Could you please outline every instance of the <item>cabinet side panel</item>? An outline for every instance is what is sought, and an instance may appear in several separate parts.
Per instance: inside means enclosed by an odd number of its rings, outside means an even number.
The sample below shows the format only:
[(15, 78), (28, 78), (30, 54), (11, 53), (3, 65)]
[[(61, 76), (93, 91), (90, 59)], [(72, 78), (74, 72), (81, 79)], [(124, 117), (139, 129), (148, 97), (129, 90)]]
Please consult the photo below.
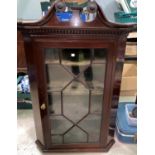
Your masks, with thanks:
[(25, 51), (27, 52), (25, 52), (27, 64), (28, 69), (28, 73), (30, 82), (31, 96), (32, 100), (33, 112), (35, 125), (37, 140), (38, 140), (44, 145), (43, 131), (42, 126), (40, 110), (39, 102), (38, 97), (39, 99), (38, 94), (38, 89), (37, 80), (35, 59), (35, 55), (33, 54), (35, 54), (32, 48), (32, 46), (31, 39), (29, 38), (25, 38)]
[(26, 62), (25, 57), (24, 42), (23, 37), (21, 32), (19, 30), (17, 33), (17, 67), (18, 71), (25, 71), (26, 69)]
[(109, 126), (111, 119), (110, 117), (111, 113), (112, 96), (113, 90), (113, 83), (115, 70), (114, 69), (116, 64), (115, 61), (116, 57), (115, 48), (115, 44), (114, 41), (111, 45), (110, 43), (108, 60), (107, 69), (105, 81), (106, 82), (105, 87), (105, 92), (104, 107), (103, 111), (105, 118), (104, 116), (103, 121), (104, 123), (102, 128), (104, 131), (103, 135), (100, 136), (103, 137), (104, 141), (104, 147), (108, 146), (106, 145), (114, 138), (109, 137), (110, 133), (109, 135)]
[(111, 121), (109, 125), (109, 132), (113, 137), (114, 135), (115, 130), (115, 126), (116, 116), (117, 112), (116, 112), (118, 105), (120, 93), (121, 84), (123, 68), (124, 62), (124, 58), (126, 43), (127, 35), (125, 35), (121, 37), (116, 41), (115, 45), (115, 49), (118, 49), (115, 51), (117, 56), (116, 55), (116, 60), (115, 60), (116, 62), (114, 70), (113, 87), (112, 103), (111, 108)]
[(126, 42), (127, 36), (122, 36), (124, 37), (119, 37), (121, 38), (117, 40), (116, 46), (117, 52), (116, 50), (117, 54), (116, 65), (115, 70), (114, 85), (113, 91), (113, 95), (112, 108), (117, 108), (119, 100), (120, 91), (122, 76), (124, 62), (125, 58), (124, 59), (125, 52)]

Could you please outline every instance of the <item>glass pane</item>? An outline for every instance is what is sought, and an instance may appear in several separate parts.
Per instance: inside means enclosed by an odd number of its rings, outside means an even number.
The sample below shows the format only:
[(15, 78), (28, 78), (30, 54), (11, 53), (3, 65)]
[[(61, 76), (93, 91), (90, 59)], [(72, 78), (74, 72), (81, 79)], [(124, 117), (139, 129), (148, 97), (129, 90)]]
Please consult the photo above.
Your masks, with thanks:
[(103, 95), (103, 91), (99, 91), (95, 90), (91, 92), (91, 111), (90, 109), (91, 113), (96, 114), (101, 114), (102, 110)]
[(101, 123), (101, 115), (97, 115), (91, 114), (89, 115), (83, 120), (79, 123), (79, 126), (86, 131), (88, 131), (86, 132), (90, 135), (89, 136), (88, 142), (99, 142), (100, 133)]
[(48, 64), (47, 66), (46, 64), (47, 79), (48, 85), (48, 89), (52, 91), (61, 91), (72, 79), (71, 73), (70, 75), (62, 66), (58, 65)]
[(84, 70), (83, 74), (80, 74), (79, 79), (86, 85), (88, 89), (95, 90), (93, 89), (98, 90), (103, 90), (104, 86), (104, 80), (105, 74), (106, 64), (92, 64), (92, 65), (88, 67), (88, 68)]
[(72, 123), (62, 116), (51, 116), (50, 118), (51, 122), (51, 126), (52, 128), (51, 133), (52, 135), (57, 134), (64, 134), (66, 130), (68, 130), (72, 125)]
[(63, 105), (64, 115), (74, 122), (76, 122), (83, 118), (88, 112), (89, 108), (89, 90), (84, 87), (80, 82), (74, 80), (63, 92)]
[(47, 64), (51, 63), (55, 63), (58, 64), (59, 62), (59, 55), (60, 49), (53, 49), (49, 48), (51, 49), (46, 49), (45, 56), (45, 63)]
[(72, 74), (76, 76), (80, 73), (89, 65), (90, 65), (90, 63), (91, 53), (89, 49), (66, 49), (62, 50), (62, 65), (64, 65)]
[(49, 108), (49, 112), (54, 115), (55, 114), (61, 114), (61, 92), (50, 92), (52, 93), (48, 93), (48, 100)]
[(51, 138), (52, 144), (82, 143), (99, 143), (101, 123), (104, 88), (104, 82), (106, 66), (106, 49), (45, 49), (45, 60), (47, 83), (47, 88), (49, 108), (49, 116), (51, 123)]
[(87, 134), (83, 131), (77, 127), (75, 127), (71, 129), (68, 133), (64, 135), (64, 143), (86, 143), (87, 141)]
[(63, 142), (63, 137), (60, 135), (52, 135), (52, 143), (55, 144), (62, 144)]
[(94, 49), (94, 56), (93, 60), (94, 58), (93, 63), (105, 63), (106, 61), (106, 55), (107, 49)]

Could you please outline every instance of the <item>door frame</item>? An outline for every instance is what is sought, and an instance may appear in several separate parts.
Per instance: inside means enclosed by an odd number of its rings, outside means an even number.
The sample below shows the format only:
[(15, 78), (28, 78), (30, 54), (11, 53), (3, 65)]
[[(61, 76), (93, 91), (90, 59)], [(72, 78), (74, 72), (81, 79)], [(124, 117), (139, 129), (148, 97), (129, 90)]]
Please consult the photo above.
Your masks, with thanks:
[[(110, 112), (112, 100), (113, 86), (113, 79), (115, 74), (114, 69), (115, 71), (116, 55), (115, 48), (115, 44), (114, 40), (83, 40), (79, 41), (75, 40), (57, 40), (46, 38), (32, 38), (31, 43), (31, 50), (26, 50), (32, 57), (35, 69), (34, 69), (36, 73), (36, 79), (38, 94), (38, 111), (40, 111), (40, 116), (42, 125), (43, 137), (43, 142), (41, 142), (45, 149), (49, 149), (56, 150), (57, 148), (66, 150), (71, 149), (83, 149), (81, 150), (95, 149), (96, 151), (107, 147), (112, 141), (108, 141), (108, 137), (110, 116)], [(46, 87), (46, 77), (45, 70), (44, 57), (44, 53), (43, 48), (76, 48), (104, 48), (108, 49), (107, 52), (106, 70), (105, 75), (104, 86), (104, 90), (102, 108), (102, 114), (103, 114), (101, 126), (100, 143), (90, 144), (72, 144), (52, 145), (51, 147), (51, 133), (49, 120), (48, 115), (49, 117), (48, 103)], [(40, 107), (44, 102), (47, 108), (45, 110), (41, 110)]]

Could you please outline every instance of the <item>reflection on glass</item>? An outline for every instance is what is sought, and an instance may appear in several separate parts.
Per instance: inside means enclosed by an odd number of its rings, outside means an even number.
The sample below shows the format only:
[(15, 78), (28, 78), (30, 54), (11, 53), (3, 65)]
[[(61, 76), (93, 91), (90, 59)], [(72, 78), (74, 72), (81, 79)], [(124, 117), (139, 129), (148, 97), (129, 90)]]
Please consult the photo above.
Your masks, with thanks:
[(106, 49), (45, 49), (45, 59), (48, 97), (49, 111), (51, 123), (51, 138), (52, 144), (82, 143), (99, 143), (101, 122), (102, 116), (102, 110), (104, 87), (104, 82), (106, 66), (106, 61), (107, 53)]
[(62, 52), (62, 63), (69, 71), (73, 73), (73, 75), (77, 76), (80, 73), (89, 65), (90, 65), (91, 53), (89, 49), (63, 49)]
[(50, 92), (52, 93), (48, 93), (48, 97), (49, 109), (51, 114), (61, 114), (61, 96), (60, 92)]
[(59, 57), (60, 49), (55, 49), (47, 48), (45, 54), (45, 63), (48, 63), (46, 64), (50, 63), (54, 63), (59, 64)]
[(62, 134), (68, 129), (72, 126), (72, 123), (62, 116), (51, 116), (50, 118), (51, 122), (51, 126), (52, 128), (51, 132), (52, 136), (54, 134)]
[(86, 143), (87, 141), (87, 134), (83, 131), (77, 127), (73, 127), (75, 128), (72, 128), (69, 132), (64, 135), (64, 143)]
[(105, 63), (106, 61), (106, 59), (107, 49), (94, 49), (94, 58), (93, 63)]
[(105, 72), (106, 67), (105, 63), (103, 64), (93, 64), (86, 69), (83, 74), (80, 74), (79, 78), (88, 88), (89, 89), (93, 90), (93, 89), (97, 90), (95, 89), (99, 90), (103, 90), (104, 86), (104, 82)]
[(63, 92), (63, 103), (64, 115), (68, 117), (71, 120), (76, 123), (77, 122), (88, 113), (89, 105), (89, 90), (84, 87), (81, 83), (77, 81), (73, 81)]
[(101, 114), (102, 112), (102, 108), (103, 96), (103, 92), (101, 91), (95, 90), (91, 92), (91, 111), (90, 109), (91, 113), (96, 114), (94, 113), (98, 114)]
[(63, 142), (63, 136), (61, 135), (52, 135), (52, 143), (55, 144), (62, 144)]
[(60, 91), (71, 81), (73, 77), (62, 67), (59, 65), (55, 65), (49, 64), (47, 65), (46, 65), (47, 81), (49, 90), (56, 91)]
[(97, 115), (91, 114), (89, 115), (83, 120), (79, 123), (79, 126), (86, 131), (87, 131), (87, 132), (89, 135), (88, 143), (89, 141), (90, 143), (92, 142), (96, 143), (94, 142), (99, 142), (100, 133), (101, 121), (101, 115)]

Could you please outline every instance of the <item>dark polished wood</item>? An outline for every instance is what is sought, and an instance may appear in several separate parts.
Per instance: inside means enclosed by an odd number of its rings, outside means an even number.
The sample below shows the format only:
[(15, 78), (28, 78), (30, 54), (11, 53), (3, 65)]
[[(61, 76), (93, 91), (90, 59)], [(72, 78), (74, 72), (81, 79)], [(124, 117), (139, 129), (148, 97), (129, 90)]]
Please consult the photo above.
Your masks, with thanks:
[[(73, 17), (71, 21), (67, 22), (61, 22), (56, 18), (55, 13), (55, 9), (53, 5), (49, 11), (47, 15), (38, 22), (28, 23), (22, 22), (18, 23), (17, 28), (22, 34), (24, 38), (24, 47), (26, 56), (26, 60), (28, 68), (28, 73), (30, 80), (31, 90), (33, 105), (34, 117), (36, 130), (37, 140), (36, 142), (41, 149), (46, 152), (48, 151), (55, 152), (95, 152), (108, 151), (114, 142), (113, 137), (114, 135), (110, 133), (111, 110), (113, 106), (118, 104), (118, 98), (120, 87), (122, 70), (124, 61), (124, 57), (127, 35), (136, 29), (136, 25), (132, 24), (125, 25), (113, 23), (109, 22), (106, 18), (99, 6), (98, 7), (97, 17), (93, 22), (87, 23), (82, 22), (79, 17), (79, 9), (73, 9)], [(105, 78), (104, 85), (104, 91), (102, 107), (102, 113), (101, 130), (100, 139), (99, 143), (92, 144), (88, 143), (82, 144), (70, 144), (52, 145), (50, 137), (51, 131), (51, 125), (48, 118), (49, 116), (48, 98), (46, 89), (47, 87), (46, 77), (44, 63), (44, 48), (104, 48), (108, 49), (107, 56), (107, 61)], [(40, 108), (43, 102), (45, 103), (46, 109), (42, 111)], [(118, 93), (114, 93), (115, 90)], [(112, 137), (109, 139), (110, 135)]]
[(25, 54), (24, 43), (23, 36), (21, 32), (22, 31), (17, 31), (17, 72), (27, 72), (27, 68), (26, 63)]
[(81, 144), (81, 147), (77, 148), (76, 146), (76, 148), (72, 148), (68, 149), (65, 147), (61, 149), (57, 149), (49, 148), (51, 149), (46, 149), (44, 145), (41, 144), (43, 143), (39, 143), (41, 142), (37, 140), (36, 143), (39, 148), (39, 150), (40, 148), (42, 152), (48, 152), (46, 153), (51, 152), (108, 152), (109, 150), (115, 142), (113, 139), (112, 139), (104, 149), (104, 147), (98, 148), (93, 147), (89, 148), (83, 148)]

